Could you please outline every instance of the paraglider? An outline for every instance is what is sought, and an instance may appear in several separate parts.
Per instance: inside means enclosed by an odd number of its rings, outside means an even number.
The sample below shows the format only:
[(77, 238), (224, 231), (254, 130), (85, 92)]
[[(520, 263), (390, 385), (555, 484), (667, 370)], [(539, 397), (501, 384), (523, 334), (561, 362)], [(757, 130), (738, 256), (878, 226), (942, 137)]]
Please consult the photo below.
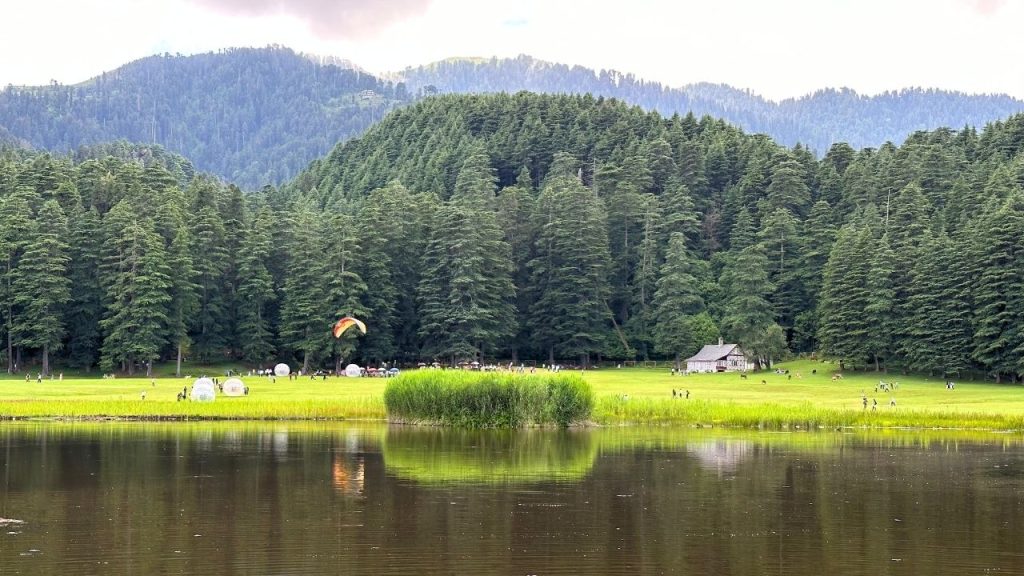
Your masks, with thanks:
[(357, 326), (362, 334), (366, 335), (366, 327), (363, 322), (353, 317), (346, 316), (338, 320), (333, 327), (333, 336), (338, 339), (344, 332), (353, 326)]

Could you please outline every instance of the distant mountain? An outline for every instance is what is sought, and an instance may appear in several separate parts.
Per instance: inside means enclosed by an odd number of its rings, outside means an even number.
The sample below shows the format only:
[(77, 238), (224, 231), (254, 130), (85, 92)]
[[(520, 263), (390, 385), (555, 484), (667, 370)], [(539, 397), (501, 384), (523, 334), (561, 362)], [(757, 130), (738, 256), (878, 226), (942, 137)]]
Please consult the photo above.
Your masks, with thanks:
[(451, 59), (420, 67), (407, 69), (395, 75), (413, 90), (426, 89), (444, 93), (531, 92), (577, 94), (590, 93), (596, 96), (613, 97), (665, 115), (693, 113), (724, 119), (748, 132), (770, 134), (776, 141), (790, 146), (801, 143), (823, 155), (834, 142), (845, 142), (855, 148), (877, 147), (888, 141), (898, 144), (913, 132), (944, 127), (961, 128), (967, 125), (980, 127), (1024, 110), (1024, 102), (1005, 95), (975, 95), (932, 89), (906, 89), (874, 96), (863, 96), (850, 89), (825, 89), (803, 97), (775, 103), (750, 92), (719, 84), (700, 83), (674, 88), (611, 70), (596, 71), (588, 68), (547, 62), (523, 55), (513, 59)]
[(282, 182), (345, 139), (362, 133), (406, 97), (401, 88), (368, 74), (342, 59), (303, 56), (283, 47), (257, 49), (235, 49), (192, 56), (166, 55), (144, 58), (76, 85), (53, 85), (37, 87), (8, 87), (0, 93), (0, 140), (48, 150), (74, 151), (77, 147), (117, 140), (158, 144), (189, 157), (199, 170), (213, 172), (247, 188)]
[(899, 144), (914, 131), (946, 127), (981, 126), (1024, 110), (1024, 102), (1002, 95), (977, 96), (934, 90), (905, 90), (867, 98), (849, 90), (824, 90), (802, 98), (775, 103), (754, 94), (725, 85), (701, 83), (674, 89), (622, 73), (549, 63), (526, 56), (510, 59), (453, 59), (376, 78), (341, 58), (302, 55), (281, 46), (258, 49), (233, 49), (191, 56), (163, 55), (141, 59), (79, 84), (5, 88), (0, 93), (0, 146), (30, 147), (63, 152), (116, 140), (157, 145), (189, 158), (199, 171), (215, 173), (247, 189), (285, 182), (340, 142), (361, 134), (392, 110), (432, 93), (538, 92), (543, 93), (589, 93), (615, 99), (669, 116), (677, 112), (724, 119), (748, 132), (768, 134), (784, 145), (803, 143), (822, 156), (833, 142), (847, 142), (855, 148), (876, 147), (889, 140)]

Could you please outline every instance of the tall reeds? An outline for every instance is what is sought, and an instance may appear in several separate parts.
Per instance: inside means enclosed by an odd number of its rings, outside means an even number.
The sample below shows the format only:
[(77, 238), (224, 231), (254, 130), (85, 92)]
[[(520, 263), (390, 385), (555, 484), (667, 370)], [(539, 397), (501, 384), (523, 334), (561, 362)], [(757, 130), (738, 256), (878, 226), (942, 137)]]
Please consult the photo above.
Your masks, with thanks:
[(427, 369), (403, 374), (389, 383), (384, 392), (384, 403), (390, 420), (400, 422), (440, 424), (472, 428), (515, 428), (534, 425), (551, 425), (566, 426), (588, 420), (594, 407), (594, 395), (590, 385), (577, 375), (560, 375), (526, 376), (503, 373), (448, 371)]

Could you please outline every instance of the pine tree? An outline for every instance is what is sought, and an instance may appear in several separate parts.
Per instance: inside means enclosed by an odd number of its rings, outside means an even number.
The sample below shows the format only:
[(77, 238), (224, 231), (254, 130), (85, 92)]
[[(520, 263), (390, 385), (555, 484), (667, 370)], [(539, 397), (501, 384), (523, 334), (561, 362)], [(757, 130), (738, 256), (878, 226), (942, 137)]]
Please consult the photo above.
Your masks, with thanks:
[(773, 305), (776, 320), (784, 329), (793, 330), (797, 315), (803, 310), (807, 309), (807, 297), (803, 285), (800, 264), (803, 259), (802, 250), (798, 231), (800, 224), (789, 210), (778, 208), (763, 219), (759, 239), (768, 260), (769, 281), (774, 288), (770, 299)]
[(911, 369), (932, 373), (939, 372), (943, 375), (958, 374), (967, 369), (971, 341), (969, 307), (966, 279), (955, 267), (955, 245), (945, 233), (929, 233), (922, 243), (920, 252), (911, 272), (911, 284), (908, 291), (906, 325), (907, 337), (904, 341), (902, 350)]
[(240, 245), (239, 265), (238, 312), (239, 344), (243, 359), (250, 363), (259, 364), (271, 360), (274, 351), (270, 321), (267, 306), (276, 299), (273, 280), (266, 264), (271, 254), (271, 229), (273, 222), (269, 208), (265, 206), (257, 211), (242, 237)]
[(108, 272), (105, 316), (100, 324), (104, 331), (104, 338), (101, 350), (101, 364), (107, 371), (120, 364), (132, 376), (137, 363), (145, 363), (148, 376), (152, 361), (157, 359), (166, 341), (168, 318), (168, 306), (171, 301), (172, 272), (168, 265), (162, 238), (156, 232), (152, 221), (134, 219), (130, 208), (122, 201), (111, 212), (122, 212), (113, 219), (125, 225), (108, 238), (106, 268)]
[(312, 365), (319, 361), (325, 338), (330, 329), (329, 319), (324, 317), (324, 302), (326, 298), (324, 287), (323, 244), (318, 225), (318, 216), (310, 202), (298, 203), (292, 211), (288, 225), (293, 232), (288, 251), (290, 256), (286, 277), (282, 291), (283, 295), (281, 311), (280, 336), (283, 344), (291, 350), (302, 354), (302, 371), (308, 374)]
[(52, 199), (44, 202), (35, 219), (29, 223), (22, 256), (18, 265), (19, 273), (12, 285), (15, 293), (14, 304), (22, 311), (13, 328), (22, 345), (42, 349), (42, 375), (49, 375), (50, 352), (60, 350), (65, 332), (63, 306), (70, 298), (69, 280), (66, 274), (69, 260), (66, 239), (68, 235), (66, 218), (57, 201)]
[[(536, 202), (528, 170), (524, 167), (519, 173), (515, 186), (507, 187), (501, 190), (497, 199), (497, 214), (499, 226), (504, 232), (504, 238), (509, 247), (512, 259), (513, 270), (512, 275), (514, 286), (525, 287), (529, 281), (529, 270), (528, 265), (533, 256), (533, 249), (536, 233), (534, 214)], [(524, 351), (530, 347), (530, 333), (528, 325), (519, 322), (517, 333), (511, 351), (513, 361), (518, 361), (520, 351)], [(530, 302), (528, 292), (524, 290), (517, 290), (516, 299), (516, 318), (525, 318), (528, 314)]]
[(195, 282), (197, 274), (193, 265), (193, 249), (189, 228), (182, 221), (168, 249), (168, 264), (171, 276), (170, 295), (171, 299), (168, 310), (168, 340), (176, 347), (176, 376), (180, 377), (183, 357), (191, 343), (189, 332), (193, 322), (194, 315), (199, 308), (198, 286)]
[(536, 256), (530, 264), (533, 299), (529, 321), (539, 348), (547, 355), (549, 363), (558, 358), (577, 357), (583, 365), (589, 364), (591, 356), (601, 350), (607, 336), (607, 323), (610, 317), (608, 273), (609, 257), (604, 206), (600, 199), (576, 178), (573, 159), (567, 155), (558, 154), (538, 199), (538, 214), (539, 227), (536, 245)]
[(0, 294), (6, 337), (8, 373), (15, 372), (15, 348), (17, 337), (16, 328), (20, 311), (16, 305), (18, 297), (17, 287), (22, 273), (18, 264), (25, 250), (26, 238), (30, 237), (33, 230), (33, 205), (38, 202), (38, 196), (29, 186), (16, 186), (10, 195), (0, 199), (0, 266)]
[(766, 193), (769, 210), (785, 209), (795, 216), (804, 215), (810, 203), (810, 191), (804, 179), (804, 170), (796, 160), (788, 159), (775, 165), (771, 172), (771, 182), (767, 188)]
[(95, 208), (79, 211), (69, 219), (69, 247), (70, 263), (68, 274), (70, 281), (70, 298), (65, 311), (68, 336), (67, 351), (67, 361), (70, 366), (89, 368), (98, 363), (101, 338), (100, 323), (104, 308), (104, 292), (101, 280), (101, 251), (103, 235), (100, 216)]
[[(366, 311), (361, 302), (368, 287), (357, 272), (357, 262), (362, 257), (356, 233), (355, 221), (350, 217), (339, 213), (324, 219), (322, 234), (326, 239), (324, 262), (325, 272), (325, 306), (323, 312), (325, 324), (330, 325), (331, 321), (344, 316), (365, 317)], [(351, 358), (356, 348), (357, 331), (349, 330), (339, 338), (334, 338), (330, 331), (326, 332), (324, 338), (324, 349), (335, 356), (335, 372), (341, 372), (343, 359)]]
[(193, 348), (195, 356), (204, 360), (223, 357), (230, 347), (233, 328), (231, 324), (232, 312), (231, 291), (233, 287), (229, 277), (233, 256), (228, 250), (226, 240), (228, 232), (218, 206), (221, 193), (218, 184), (208, 179), (197, 179), (192, 182), (188, 193), (193, 201), (191, 224), (192, 245), (196, 248), (191, 258), (196, 272), (195, 282), (198, 286), (199, 304), (193, 332)]
[(1019, 373), (1020, 350), (1024, 345), (1024, 333), (1021, 328), (1024, 300), (1024, 201), (1018, 191), (995, 209), (982, 212), (972, 228), (974, 245), (967, 255), (976, 263), (973, 286), (973, 341), (972, 356), (986, 372), (993, 375), (998, 383), (1005, 376)]
[(722, 332), (727, 339), (737, 342), (743, 350), (755, 358), (755, 363), (760, 365), (778, 356), (779, 352), (773, 326), (777, 326), (774, 321), (774, 315), (768, 298), (773, 289), (768, 272), (768, 260), (761, 245), (753, 244), (743, 249), (729, 262), (720, 279), (726, 297), (725, 314), (722, 320)]
[(661, 198), (662, 214), (660, 225), (663, 245), (667, 245), (669, 239), (673, 233), (680, 232), (684, 234), (691, 249), (695, 249), (699, 246), (700, 234), (700, 217), (695, 208), (694, 201), (687, 187), (678, 180), (670, 179)]
[(818, 338), (823, 352), (851, 363), (856, 366), (869, 356), (865, 346), (868, 331), (867, 318), (864, 313), (868, 300), (867, 281), (870, 246), (874, 246), (870, 230), (849, 224), (840, 230), (824, 271), (824, 277), (818, 305)]
[(896, 293), (894, 288), (895, 262), (895, 255), (889, 245), (887, 236), (883, 236), (872, 252), (867, 280), (866, 304), (864, 310), (866, 329), (864, 348), (874, 362), (876, 372), (881, 369), (881, 359), (890, 360), (894, 354), (894, 336), (897, 327), (894, 318), (895, 301)]
[(395, 181), (380, 189), (372, 191), (363, 204), (359, 217), (362, 233), (361, 241), (364, 255), (359, 264), (359, 273), (370, 288), (363, 298), (368, 320), (375, 327), (367, 333), (360, 346), (360, 352), (364, 357), (381, 361), (395, 358), (410, 362), (418, 360), (421, 343), (419, 338), (420, 316), (416, 295), (422, 273), (423, 255), (428, 238), (427, 224), (436, 218), (438, 198), (432, 193), (412, 195), (401, 183)]
[(697, 278), (705, 273), (688, 249), (685, 235), (681, 232), (676, 232), (670, 237), (665, 261), (661, 268), (654, 297), (654, 342), (661, 353), (673, 355), (678, 369), (681, 356), (697, 351), (702, 343), (693, 332), (693, 324), (695, 316), (705, 311), (705, 304), (701, 294), (701, 281)]
[(424, 256), (424, 273), (418, 291), (422, 323), (419, 332), (425, 343), (424, 351), (432, 356), (451, 360), (477, 358), (488, 351), (492, 351), (515, 333), (514, 296), (511, 255), (493, 209), (495, 178), (482, 150), (477, 150), (467, 158), (457, 178), (455, 192), (436, 220)]

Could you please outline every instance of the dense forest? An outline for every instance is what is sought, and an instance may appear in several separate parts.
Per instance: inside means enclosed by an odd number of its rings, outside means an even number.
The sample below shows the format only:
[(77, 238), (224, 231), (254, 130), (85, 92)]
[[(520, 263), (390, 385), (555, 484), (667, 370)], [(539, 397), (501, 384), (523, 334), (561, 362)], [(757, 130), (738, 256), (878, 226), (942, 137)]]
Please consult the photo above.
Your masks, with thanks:
[(154, 143), (189, 157), (200, 170), (215, 173), (247, 189), (283, 182), (344, 139), (360, 134), (397, 104), (410, 100), (403, 88), (329, 60), (308, 58), (281, 47), (258, 49), (236, 49), (192, 56), (171, 55), (153, 56), (133, 62), (80, 84), (33, 87), (7, 86), (0, 94), (0, 143), (15, 141), (38, 149), (67, 152), (82, 146), (122, 139), (134, 142)]
[(748, 132), (768, 134), (778, 142), (791, 147), (800, 143), (823, 155), (833, 143), (846, 143), (856, 149), (880, 146), (886, 142), (901, 143), (912, 132), (946, 127), (983, 126), (991, 121), (1024, 111), (1024, 102), (1005, 95), (972, 95), (935, 89), (905, 89), (873, 96), (862, 96), (849, 89), (824, 89), (809, 95), (776, 103), (748, 91), (721, 84), (700, 83), (674, 88), (625, 73), (546, 62), (527, 56), (511, 59), (451, 59), (424, 66), (406, 69), (398, 75), (414, 90), (431, 87), (445, 93), (481, 93), (526, 91), (556, 94), (587, 94), (616, 98), (668, 116), (675, 113), (722, 118)]
[[(972, 128), (915, 133), (902, 145), (859, 150), (837, 143), (819, 161), (804, 147), (785, 148), (762, 135), (748, 135), (720, 120), (677, 115), (668, 118), (601, 97), (520, 95), (438, 96), (396, 111), (361, 138), (343, 143), (287, 185), (250, 194), (195, 171), (175, 154), (120, 144), (70, 158), (11, 151), (0, 164), (0, 312), (9, 363), (90, 366), (135, 371), (156, 360), (235, 358), (255, 365), (277, 360), (297, 361), (307, 369), (359, 362), (484, 359), (585, 362), (684, 357), (719, 336), (739, 343), (764, 366), (788, 354), (826, 354), (852, 367), (917, 370), (939, 374), (972, 372), (1013, 380), (1024, 371), (1024, 143), (1024, 115), (993, 123), (979, 133)], [(350, 314), (367, 320), (368, 334), (331, 338), (329, 327), (338, 316)]]
[(283, 47), (236, 49), (192, 56), (164, 55), (141, 59), (80, 84), (33, 87), (8, 86), (0, 92), (0, 141), (59, 153), (115, 140), (156, 144), (189, 158), (199, 170), (216, 174), (248, 191), (288, 181), (340, 141), (362, 134), (391, 110), (437, 92), (502, 92), (585, 93), (614, 98), (669, 116), (675, 113), (721, 118), (751, 133), (765, 133), (788, 147), (801, 143), (821, 157), (834, 142), (846, 142), (856, 149), (879, 146), (888, 141), (900, 143), (913, 131), (943, 127), (978, 126), (1024, 111), (1024, 103), (1005, 96), (974, 96), (934, 90), (907, 90), (866, 98), (847, 90), (826, 90), (802, 98), (776, 103), (725, 85), (700, 84), (674, 89), (625, 74), (541, 62), (525, 56), (509, 60), (451, 60), (390, 75), (390, 80), (379, 79), (340, 61), (303, 56)]

